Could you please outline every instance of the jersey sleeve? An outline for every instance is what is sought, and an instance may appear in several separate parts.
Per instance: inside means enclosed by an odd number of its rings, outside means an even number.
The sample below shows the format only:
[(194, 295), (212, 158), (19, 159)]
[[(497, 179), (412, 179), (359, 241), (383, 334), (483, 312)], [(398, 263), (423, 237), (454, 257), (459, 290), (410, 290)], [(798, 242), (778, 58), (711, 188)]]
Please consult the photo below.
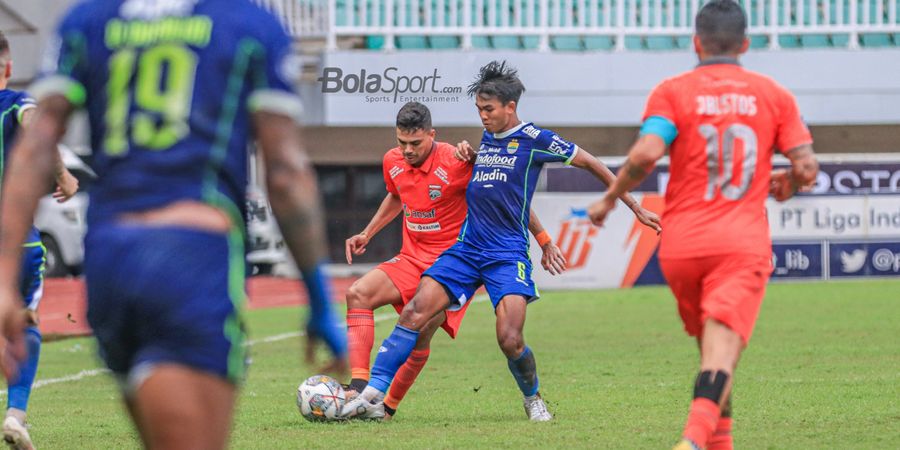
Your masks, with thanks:
[(780, 152), (785, 152), (799, 146), (812, 143), (812, 137), (800, 114), (795, 97), (788, 91), (782, 88), (781, 93), (782, 98), (780, 111), (781, 113), (778, 123), (776, 139), (776, 146)]
[(649, 95), (643, 116), (641, 121), (645, 121), (649, 118), (654, 116), (663, 118), (673, 123), (676, 123), (676, 109), (669, 95), (669, 84), (664, 81), (656, 86)]
[(44, 54), (41, 66), (41, 74), (36, 82), (28, 89), (37, 101), (51, 95), (63, 95), (73, 106), (80, 107), (84, 105), (87, 93), (85, 87), (88, 77), (88, 30), (90, 26), (88, 22), (89, 17), (86, 4), (82, 3), (71, 10), (61, 21), (55, 33), (50, 39)]
[(533, 159), (537, 162), (545, 163), (550, 162), (563, 162), (569, 165), (579, 150), (578, 146), (561, 138), (558, 134), (549, 130), (541, 130), (535, 140), (533, 150), (534, 152)]
[(16, 118), (18, 123), (21, 124), (23, 120), (24, 114), (27, 111), (36, 107), (36, 101), (29, 95), (23, 92), (16, 101), (14, 105), (18, 106)]
[(263, 22), (254, 27), (261, 33), (257, 38), (262, 46), (258, 51), (258, 57), (251, 68), (250, 79), (252, 87), (248, 100), (248, 108), (250, 112), (258, 112), (262, 111), (284, 115), (290, 117), (299, 122), (303, 112), (302, 102), (293, 89), (293, 81), (299, 77), (300, 61), (293, 54), (291, 46), (291, 39), (286, 33), (281, 23), (273, 16), (267, 12), (262, 12)]
[(388, 154), (387, 153), (383, 159), (383, 176), (387, 191), (395, 196), (399, 196), (399, 193), (393, 180), (392, 170), (395, 166), (391, 162)]

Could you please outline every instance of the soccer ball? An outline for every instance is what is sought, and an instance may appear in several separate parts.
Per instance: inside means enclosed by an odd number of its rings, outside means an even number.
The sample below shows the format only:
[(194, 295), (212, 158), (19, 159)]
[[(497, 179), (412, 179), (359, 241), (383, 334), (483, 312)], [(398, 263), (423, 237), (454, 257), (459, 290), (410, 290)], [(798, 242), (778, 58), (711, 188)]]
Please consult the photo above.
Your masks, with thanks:
[(297, 393), (297, 405), (302, 416), (310, 421), (316, 421), (337, 420), (346, 400), (345, 393), (340, 383), (327, 375), (314, 375), (299, 385)]

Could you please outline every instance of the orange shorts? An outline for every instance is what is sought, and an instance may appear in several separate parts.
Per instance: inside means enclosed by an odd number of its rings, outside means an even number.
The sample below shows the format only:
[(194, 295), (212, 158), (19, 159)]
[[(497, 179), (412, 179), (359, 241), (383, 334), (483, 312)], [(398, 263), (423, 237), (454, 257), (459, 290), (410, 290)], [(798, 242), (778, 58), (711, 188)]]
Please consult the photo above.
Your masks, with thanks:
[(766, 285), (772, 270), (771, 259), (759, 255), (743, 254), (727, 254), (694, 258), (660, 259), (660, 264), (664, 275), (678, 303), (678, 309), (687, 333), (692, 336), (699, 336), (707, 319), (714, 319), (726, 325), (740, 335), (746, 346), (751, 336), (765, 292)]
[[(413, 297), (416, 291), (422, 274), (431, 264), (403, 255), (398, 255), (393, 258), (380, 264), (376, 268), (386, 273), (401, 294), (402, 304), (393, 304), (399, 315), (403, 308)], [(467, 302), (463, 307), (456, 311), (445, 311), (447, 317), (441, 326), (452, 338), (456, 337), (463, 318), (470, 302)]]

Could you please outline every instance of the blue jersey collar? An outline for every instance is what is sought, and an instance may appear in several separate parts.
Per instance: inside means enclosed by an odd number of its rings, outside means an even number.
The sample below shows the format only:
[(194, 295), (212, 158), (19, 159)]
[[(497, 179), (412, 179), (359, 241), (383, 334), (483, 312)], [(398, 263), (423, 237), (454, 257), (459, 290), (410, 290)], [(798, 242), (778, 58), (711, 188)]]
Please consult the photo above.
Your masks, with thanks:
[(518, 125), (510, 129), (500, 133), (493, 133), (493, 137), (496, 139), (503, 139), (511, 135), (519, 130), (527, 124), (524, 122), (520, 122)]

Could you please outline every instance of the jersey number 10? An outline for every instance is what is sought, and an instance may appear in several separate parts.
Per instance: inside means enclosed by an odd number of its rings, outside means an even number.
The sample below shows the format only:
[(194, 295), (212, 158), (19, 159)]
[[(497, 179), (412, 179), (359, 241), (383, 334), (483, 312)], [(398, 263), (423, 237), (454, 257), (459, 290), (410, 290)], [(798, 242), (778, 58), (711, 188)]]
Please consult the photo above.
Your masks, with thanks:
[[(107, 86), (107, 110), (105, 116), (106, 134), (104, 144), (106, 153), (112, 156), (122, 156), (128, 151), (128, 130), (130, 129), (132, 142), (141, 147), (152, 150), (164, 150), (172, 146), (187, 135), (189, 131), (188, 122), (197, 63), (197, 58), (191, 50), (183, 46), (174, 44), (162, 44), (140, 52), (134, 49), (124, 49), (115, 53), (109, 61), (109, 80)], [(134, 91), (133, 100), (137, 110), (130, 114), (132, 101), (128, 90), (134, 78)]]
[[(708, 178), (704, 200), (709, 201), (714, 199), (718, 190), (724, 198), (731, 200), (737, 200), (743, 197), (749, 187), (755, 172), (757, 161), (757, 137), (753, 129), (744, 124), (736, 123), (727, 127), (721, 137), (716, 126), (709, 124), (700, 125), (699, 130), (706, 142), (706, 162)], [(734, 149), (736, 140), (741, 140), (743, 144), (743, 161), (736, 162)], [(740, 164), (740, 185), (733, 184), (732, 177), (735, 163)], [(721, 153), (722, 169), (720, 177), (720, 165), (719, 150), (721, 146)]]

